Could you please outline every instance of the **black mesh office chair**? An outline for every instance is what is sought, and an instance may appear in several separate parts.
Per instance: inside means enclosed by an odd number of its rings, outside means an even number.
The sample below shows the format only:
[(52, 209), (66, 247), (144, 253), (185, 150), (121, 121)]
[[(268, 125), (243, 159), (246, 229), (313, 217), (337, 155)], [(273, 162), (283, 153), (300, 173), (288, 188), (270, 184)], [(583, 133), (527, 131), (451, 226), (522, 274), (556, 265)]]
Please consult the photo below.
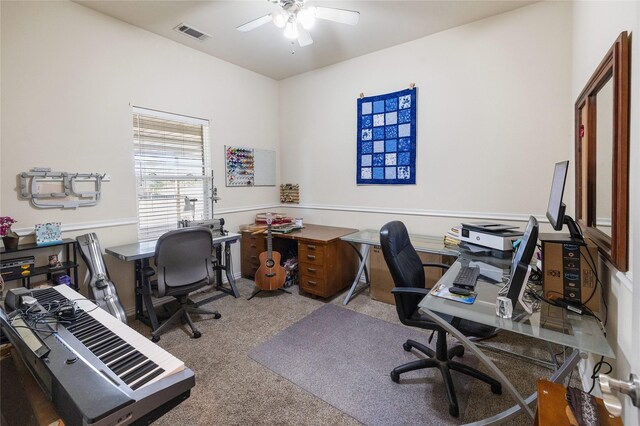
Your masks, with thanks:
[[(437, 367), (441, 371), (449, 401), (449, 414), (458, 418), (459, 411), (453, 383), (450, 372), (452, 370), (474, 377), (491, 385), (491, 391), (495, 394), (501, 394), (501, 384), (489, 376), (464, 364), (451, 360), (456, 356), (462, 356), (465, 348), (460, 345), (447, 349), (447, 332), (419, 311), (418, 303), (430, 291), (425, 288), (425, 275), (423, 267), (436, 267), (447, 269), (448, 265), (433, 263), (423, 264), (411, 243), (405, 225), (397, 220), (383, 226), (380, 231), (380, 242), (384, 257), (392, 276), (395, 286), (392, 291), (400, 321), (405, 325), (437, 331), (435, 351), (425, 345), (410, 339), (403, 344), (404, 351), (410, 351), (414, 348), (425, 354), (429, 358), (413, 361), (395, 368), (390, 374), (392, 380), (398, 384), (402, 373), (419, 369)], [(494, 333), (495, 329), (472, 322), (439, 314), (466, 335), (486, 337)]]
[(214, 276), (212, 257), (212, 235), (209, 229), (202, 227), (180, 228), (166, 233), (157, 240), (154, 259), (156, 267), (155, 271), (149, 266), (144, 272), (147, 279), (155, 273), (156, 279), (150, 282), (151, 288), (155, 297), (174, 296), (178, 301), (181, 307), (174, 314), (159, 327), (152, 331), (152, 341), (159, 341), (159, 335), (177, 321), (183, 319), (188, 323), (193, 333), (193, 338), (198, 338), (202, 335), (195, 327), (189, 313), (210, 314), (217, 319), (222, 316), (217, 312), (200, 308), (188, 298), (188, 294), (205, 286), (213, 284)]

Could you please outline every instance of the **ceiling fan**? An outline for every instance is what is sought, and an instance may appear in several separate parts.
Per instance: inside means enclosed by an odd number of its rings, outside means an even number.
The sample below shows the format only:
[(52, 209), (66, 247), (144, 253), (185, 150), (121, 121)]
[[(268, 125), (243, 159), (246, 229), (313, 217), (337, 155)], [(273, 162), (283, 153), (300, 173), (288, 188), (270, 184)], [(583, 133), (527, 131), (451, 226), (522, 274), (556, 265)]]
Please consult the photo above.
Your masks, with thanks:
[(298, 43), (302, 47), (312, 44), (313, 40), (308, 30), (312, 28), (316, 18), (351, 25), (357, 25), (359, 18), (359, 12), (355, 11), (333, 8), (307, 5), (305, 0), (266, 0), (272, 3), (277, 4), (281, 9), (276, 12), (265, 15), (237, 27), (236, 29), (242, 32), (247, 32), (252, 30), (269, 22), (273, 22), (276, 27), (280, 28), (284, 28), (284, 36), (293, 40), (297, 39)]

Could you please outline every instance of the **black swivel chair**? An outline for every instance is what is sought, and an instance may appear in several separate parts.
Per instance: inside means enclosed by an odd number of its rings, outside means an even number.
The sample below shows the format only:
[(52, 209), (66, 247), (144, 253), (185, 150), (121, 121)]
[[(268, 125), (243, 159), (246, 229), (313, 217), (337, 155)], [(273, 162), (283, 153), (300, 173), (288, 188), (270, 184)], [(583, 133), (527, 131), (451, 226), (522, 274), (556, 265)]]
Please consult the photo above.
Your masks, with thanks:
[(157, 240), (154, 259), (156, 267), (155, 271), (150, 267), (145, 268), (144, 274), (148, 279), (155, 274), (157, 278), (149, 283), (155, 297), (174, 296), (180, 304), (180, 308), (158, 328), (152, 331), (152, 340), (155, 342), (159, 340), (159, 335), (177, 321), (183, 319), (188, 323), (193, 333), (193, 338), (198, 338), (202, 335), (195, 327), (189, 313), (210, 314), (217, 319), (222, 316), (217, 312), (200, 308), (188, 298), (188, 294), (205, 286), (213, 284), (214, 276), (212, 257), (213, 244), (210, 230), (203, 227), (180, 228), (166, 233)]
[[(414, 348), (425, 354), (429, 358), (413, 361), (395, 368), (390, 374), (392, 380), (398, 383), (402, 373), (419, 369), (435, 367), (439, 368), (443, 377), (449, 401), (449, 413), (456, 418), (460, 415), (450, 369), (474, 377), (491, 385), (491, 391), (495, 394), (501, 394), (501, 384), (489, 376), (464, 364), (451, 360), (456, 356), (462, 356), (465, 348), (460, 345), (447, 349), (447, 332), (426, 316), (419, 312), (418, 303), (429, 291), (425, 286), (425, 275), (423, 267), (436, 267), (447, 269), (448, 265), (432, 263), (423, 264), (411, 243), (405, 225), (397, 220), (383, 226), (380, 231), (380, 242), (384, 257), (392, 276), (395, 286), (392, 291), (400, 321), (405, 325), (437, 331), (436, 347), (435, 351), (425, 345), (410, 339), (403, 344), (404, 351), (410, 351)], [(494, 333), (494, 329), (479, 324), (442, 314), (438, 314), (466, 335), (486, 337)]]

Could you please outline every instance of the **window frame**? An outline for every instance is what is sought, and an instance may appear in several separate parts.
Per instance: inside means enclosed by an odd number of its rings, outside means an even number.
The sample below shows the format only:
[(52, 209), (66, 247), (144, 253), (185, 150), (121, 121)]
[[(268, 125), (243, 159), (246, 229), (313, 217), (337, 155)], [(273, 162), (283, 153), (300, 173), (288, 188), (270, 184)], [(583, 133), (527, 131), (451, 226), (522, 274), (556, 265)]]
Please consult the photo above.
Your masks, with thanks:
[[(213, 173), (211, 169), (210, 142), (210, 120), (133, 106), (132, 111), (132, 128), (133, 155), (136, 195), (137, 231), (139, 241), (153, 241), (166, 232), (178, 228), (178, 221), (185, 219), (210, 219), (212, 215)], [(200, 169), (202, 174), (184, 173), (170, 174), (171, 170), (164, 168), (168, 173), (162, 173), (162, 162), (168, 162), (166, 157), (155, 164), (151, 157), (150, 141), (154, 136), (149, 137), (151, 121), (155, 121), (161, 126), (165, 122), (166, 128), (158, 131), (157, 142), (162, 145), (166, 142), (168, 146), (161, 149), (160, 154), (169, 156), (176, 151), (176, 146), (181, 144), (179, 137), (167, 136), (171, 127), (183, 125), (201, 127), (201, 155), (202, 165), (192, 165), (194, 158), (176, 157), (176, 169)], [(169, 185), (162, 185), (156, 194), (150, 192), (147, 200), (143, 199), (141, 192), (149, 188), (149, 182), (169, 182)], [(192, 213), (184, 210), (186, 193), (188, 198), (196, 198), (196, 211)], [(190, 191), (182, 192), (188, 188), (187, 182), (197, 182), (196, 186), (201, 188), (194, 196)], [(157, 199), (159, 213), (155, 215), (148, 214), (153, 208), (154, 195), (160, 195)], [(186, 150), (192, 150), (200, 145), (182, 139)], [(157, 178), (153, 172), (145, 172), (145, 165), (152, 170), (160, 171)], [(148, 121), (144, 128), (140, 121), (145, 117)], [(171, 197), (171, 186), (175, 189), (175, 197)], [(156, 225), (151, 227), (148, 223), (156, 221)], [(170, 201), (164, 204), (162, 202), (163, 198)], [(143, 205), (144, 200), (149, 202), (147, 206)], [(147, 138), (145, 144), (140, 141)], [(186, 129), (183, 136), (187, 137)], [(158, 153), (157, 145), (154, 149)]]

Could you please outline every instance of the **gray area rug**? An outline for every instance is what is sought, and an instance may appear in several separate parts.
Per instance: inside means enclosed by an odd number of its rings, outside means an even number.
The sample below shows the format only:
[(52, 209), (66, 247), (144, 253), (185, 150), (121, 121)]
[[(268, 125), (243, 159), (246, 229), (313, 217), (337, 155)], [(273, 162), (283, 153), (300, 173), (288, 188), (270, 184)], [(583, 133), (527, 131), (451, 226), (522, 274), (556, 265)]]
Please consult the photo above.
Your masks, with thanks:
[[(412, 328), (397, 325), (333, 305), (327, 304), (281, 332), (268, 341), (254, 348), (249, 355), (252, 359), (363, 423), (369, 425), (437, 425), (462, 423), (473, 379), (452, 371), (461, 415), (459, 420), (451, 417), (448, 412), (448, 402), (442, 378), (438, 369), (421, 370), (403, 374), (399, 384), (392, 382), (389, 376), (390, 371), (397, 366), (417, 359), (416, 353), (404, 352), (402, 345), (408, 337), (426, 344), (429, 335)], [(477, 367), (477, 360), (473, 356), (465, 355), (459, 361)], [(435, 345), (435, 337), (431, 346)]]

